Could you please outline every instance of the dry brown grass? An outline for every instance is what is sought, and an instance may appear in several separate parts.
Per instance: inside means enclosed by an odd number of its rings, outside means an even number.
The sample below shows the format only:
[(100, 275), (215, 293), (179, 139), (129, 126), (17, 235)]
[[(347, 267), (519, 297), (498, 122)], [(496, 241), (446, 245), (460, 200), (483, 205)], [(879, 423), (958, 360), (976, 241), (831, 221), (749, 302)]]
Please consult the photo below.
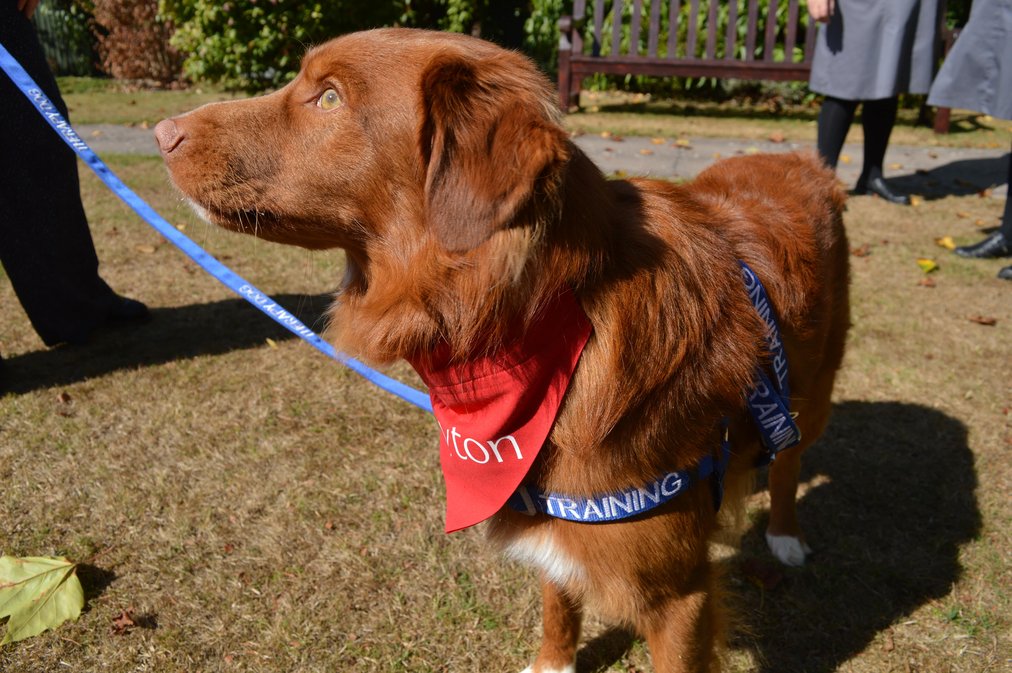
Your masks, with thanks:
[[(369, 386), (267, 321), (162, 242), (88, 175), (82, 181), (105, 276), (113, 286), (150, 304), (155, 320), (139, 328), (105, 333), (88, 347), (45, 350), (32, 332), (6, 282), (0, 285), (7, 316), (0, 328), (7, 394), (0, 399), (0, 551), (17, 555), (64, 554), (81, 563), (88, 608), (78, 622), (0, 650), (0, 670), (11, 673), (71, 671), (356, 671), (518, 671), (528, 664), (539, 636), (538, 596), (533, 574), (490, 553), (475, 530), (448, 537), (441, 532), (442, 495), (434, 428), (430, 417)], [(952, 234), (961, 243), (978, 237), (977, 220), (993, 225), (1001, 203), (975, 196), (950, 196), (910, 208), (889, 207), (868, 197), (852, 198), (846, 218), (853, 247), (868, 245), (869, 255), (853, 258), (854, 325), (833, 422), (807, 462), (801, 512), (817, 554), (805, 569), (788, 571), (776, 588), (759, 588), (741, 566), (766, 559), (760, 538), (765, 516), (762, 495), (754, 496), (741, 548), (724, 561), (740, 623), (731, 640), (727, 670), (770, 673), (1007, 671), (1010, 661), (1010, 430), (1009, 344), (1012, 333), (1012, 286), (993, 277), (1000, 263), (964, 261), (933, 245), (933, 238)], [(173, 196), (158, 160), (118, 158), (112, 167), (163, 214), (249, 279), (315, 324), (340, 274), (340, 255), (307, 253), (220, 232), (201, 225)], [(643, 646), (591, 620), (580, 671), (650, 671)], [(934, 288), (922, 287), (917, 257), (938, 258)], [(111, 622), (130, 607), (138, 626), (116, 635)], [(970, 322), (973, 315), (994, 317), (995, 327)], [(397, 366), (394, 375), (415, 382), (407, 367)]]

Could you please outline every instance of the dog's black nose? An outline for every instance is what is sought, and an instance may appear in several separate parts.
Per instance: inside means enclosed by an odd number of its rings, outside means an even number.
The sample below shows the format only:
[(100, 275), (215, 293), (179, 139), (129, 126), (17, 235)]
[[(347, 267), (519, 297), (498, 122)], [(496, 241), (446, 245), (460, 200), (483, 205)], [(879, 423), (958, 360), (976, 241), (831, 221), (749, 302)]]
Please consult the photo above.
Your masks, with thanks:
[(164, 156), (168, 154), (178, 147), (185, 137), (173, 120), (166, 119), (159, 122), (154, 129), (155, 137), (161, 152)]

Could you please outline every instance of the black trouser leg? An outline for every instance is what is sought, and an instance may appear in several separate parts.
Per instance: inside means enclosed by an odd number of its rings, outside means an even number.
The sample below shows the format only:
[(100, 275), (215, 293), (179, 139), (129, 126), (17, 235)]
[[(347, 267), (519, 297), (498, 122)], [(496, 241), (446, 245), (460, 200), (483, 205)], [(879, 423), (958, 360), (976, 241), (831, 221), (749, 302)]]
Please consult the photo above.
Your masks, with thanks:
[(877, 177), (882, 177), (884, 159), (890, 136), (896, 120), (898, 107), (898, 97), (885, 99), (864, 101), (862, 108), (862, 125), (864, 132), (864, 156), (863, 169), (858, 184), (864, 184)]
[(824, 100), (820, 110), (817, 125), (817, 147), (820, 155), (828, 166), (835, 169), (847, 134), (854, 118), (857, 102), (827, 96)]
[[(76, 157), (5, 74), (0, 72), (0, 243), (0, 259), (20, 301), (39, 336), (48, 344), (85, 341), (93, 329), (105, 321), (113, 294), (98, 274), (98, 261), (80, 196)], [(65, 117), (67, 112), (34, 30), (29, 21), (16, 9), (16, 2), (0, 2), (0, 42), (17, 59)]]

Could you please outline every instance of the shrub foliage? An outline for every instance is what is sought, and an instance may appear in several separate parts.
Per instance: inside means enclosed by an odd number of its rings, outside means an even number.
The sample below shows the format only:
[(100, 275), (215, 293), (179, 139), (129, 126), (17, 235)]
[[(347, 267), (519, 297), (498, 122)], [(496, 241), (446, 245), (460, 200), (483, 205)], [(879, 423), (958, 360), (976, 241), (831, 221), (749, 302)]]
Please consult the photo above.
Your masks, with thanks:
[(174, 29), (172, 22), (161, 20), (158, 10), (158, 0), (93, 0), (92, 9), (101, 68), (115, 78), (123, 80), (139, 80), (160, 85), (168, 85), (180, 79), (184, 59), (182, 53), (169, 43)]

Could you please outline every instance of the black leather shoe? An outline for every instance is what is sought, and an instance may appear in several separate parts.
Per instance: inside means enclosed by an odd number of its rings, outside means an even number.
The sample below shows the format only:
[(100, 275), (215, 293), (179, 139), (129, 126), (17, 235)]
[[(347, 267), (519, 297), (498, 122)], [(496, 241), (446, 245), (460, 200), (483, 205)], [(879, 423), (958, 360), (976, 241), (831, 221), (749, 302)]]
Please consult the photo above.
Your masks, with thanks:
[(957, 247), (953, 251), (962, 257), (983, 259), (1005, 257), (1012, 256), (1012, 242), (1005, 238), (1001, 231), (996, 231), (983, 240), (973, 245)]
[(150, 317), (150, 313), (146, 305), (139, 301), (116, 295), (112, 301), (107, 316), (107, 320), (112, 321), (137, 322), (142, 322), (147, 321)]
[(1006, 266), (999, 270), (997, 277), (1000, 279), (1012, 281), (1012, 266)]
[(911, 199), (909, 195), (901, 194), (897, 193), (892, 190), (881, 176), (872, 179), (866, 182), (858, 182), (853, 193), (860, 195), (871, 193), (876, 195), (889, 202), (899, 205), (911, 205)]

